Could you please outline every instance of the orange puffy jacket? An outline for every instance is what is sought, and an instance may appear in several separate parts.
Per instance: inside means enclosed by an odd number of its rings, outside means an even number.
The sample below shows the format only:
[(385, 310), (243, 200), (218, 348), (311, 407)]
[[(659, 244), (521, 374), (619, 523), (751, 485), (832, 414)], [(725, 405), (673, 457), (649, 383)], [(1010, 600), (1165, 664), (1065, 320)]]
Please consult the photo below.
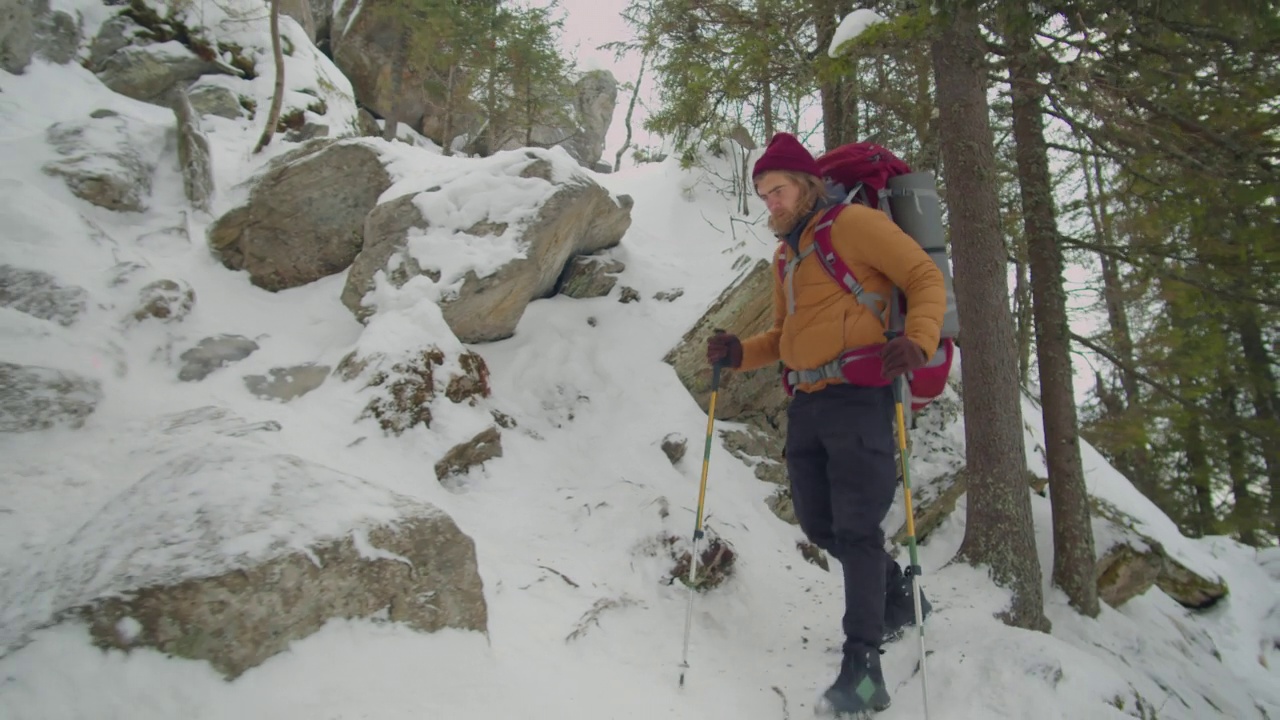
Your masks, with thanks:
[[(938, 346), (946, 299), (943, 276), (926, 252), (882, 211), (853, 203), (841, 211), (831, 230), (832, 245), (865, 289), (864, 300), (874, 296), (884, 299), (877, 313), (857, 299), (828, 275), (815, 253), (808, 255), (795, 267), (792, 281), (794, 309), (789, 308), (786, 283), (775, 274), (773, 328), (743, 341), (743, 359), (739, 371), (751, 371), (780, 360), (789, 368), (799, 370), (817, 369), (847, 350), (885, 342), (884, 332), (891, 287), (901, 288), (908, 299), (904, 333), (931, 358)], [(798, 240), (801, 252), (814, 243), (814, 230), (823, 213), (815, 214)], [(812, 392), (839, 380), (825, 380), (797, 386), (796, 391)], [(777, 252), (789, 260), (796, 255), (786, 242), (780, 242)], [(774, 269), (780, 256), (775, 254)]]

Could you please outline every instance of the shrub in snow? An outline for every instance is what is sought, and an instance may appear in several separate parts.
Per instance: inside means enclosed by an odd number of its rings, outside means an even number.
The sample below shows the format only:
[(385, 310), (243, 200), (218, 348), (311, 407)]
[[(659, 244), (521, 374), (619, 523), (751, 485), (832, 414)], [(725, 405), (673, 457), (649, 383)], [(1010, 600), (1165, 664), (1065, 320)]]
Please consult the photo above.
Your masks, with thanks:
[(361, 377), (365, 379), (364, 387), (373, 393), (359, 419), (374, 418), (386, 433), (398, 435), (420, 424), (429, 428), (432, 421), (431, 404), (441, 392), (453, 402), (458, 403), (489, 396), (488, 369), (482, 357), (473, 352), (465, 351), (456, 356), (446, 370), (447, 380), (437, 379), (437, 370), (446, 363), (446, 353), (438, 347), (433, 346), (426, 349), (413, 352), (394, 362), (381, 353), (361, 357), (357, 352), (351, 353), (340, 362), (336, 372), (345, 380), (351, 381)]

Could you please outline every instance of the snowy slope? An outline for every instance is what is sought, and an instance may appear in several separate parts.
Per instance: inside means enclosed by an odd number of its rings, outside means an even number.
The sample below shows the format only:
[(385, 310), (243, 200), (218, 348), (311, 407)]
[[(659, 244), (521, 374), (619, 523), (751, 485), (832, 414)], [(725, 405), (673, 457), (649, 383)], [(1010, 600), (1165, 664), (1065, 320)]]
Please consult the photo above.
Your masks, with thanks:
[[(839, 578), (803, 561), (794, 548), (800, 532), (776, 519), (763, 503), (772, 490), (715, 442), (710, 467), (707, 522), (739, 552), (737, 573), (728, 583), (697, 599), (687, 684), (677, 687), (687, 592), (666, 577), (671, 567), (658, 538), (691, 534), (706, 418), (661, 358), (737, 275), (740, 259), (766, 256), (772, 243), (766, 232), (728, 221), (733, 205), (699, 176), (667, 162), (596, 180), (635, 199), (632, 229), (612, 255), (627, 264), (620, 283), (638, 289), (641, 303), (553, 298), (532, 303), (512, 339), (475, 347), (492, 369), (493, 407), (517, 419), (504, 436), (505, 454), (446, 490), (430, 470), (444, 449), (485, 425), (489, 408), (442, 407), (434, 427), (387, 439), (372, 422), (352, 423), (362, 404), (351, 388), (335, 382), (288, 404), (265, 402), (245, 392), (239, 376), (301, 361), (329, 364), (368, 343), (411, 344), (447, 334), (428, 292), (366, 330), (339, 301), (343, 275), (271, 295), (212, 259), (201, 238), (212, 219), (185, 209), (172, 147), (164, 146), (150, 211), (112, 214), (77, 199), (39, 168), (54, 156), (44, 129), (103, 106), (160, 128), (172, 121), (169, 112), (112, 94), (83, 68), (35, 63), (23, 77), (0, 73), (0, 262), (42, 269), (91, 292), (86, 318), (69, 330), (0, 308), (0, 360), (61, 368), (98, 378), (106, 398), (82, 429), (0, 435), (0, 635), (26, 639), (0, 659), (0, 718), (33, 718), (642, 718), (766, 720), (803, 717), (839, 667)], [(71, 622), (28, 632), (85, 585), (71, 569), (90, 571), (123, 540), (82, 531), (147, 517), (156, 536), (180, 527), (188, 498), (173, 496), (154, 512), (129, 498), (134, 484), (169, 458), (207, 443), (209, 434), (165, 432), (176, 416), (210, 406), (245, 423), (278, 422), (262, 451), (294, 455), (333, 471), (312, 502), (289, 506), (283, 537), (301, 539), (335, 524), (379, 516), (391, 496), (429, 502), (448, 512), (475, 541), (489, 609), (489, 635), (452, 631), (426, 635), (375, 622), (339, 621), (230, 683), (206, 665), (146, 651), (105, 653), (91, 647), (85, 628)], [(992, 618), (1008, 601), (980, 569), (950, 563), (964, 533), (964, 502), (922, 549), (926, 588), (937, 609), (928, 626), (931, 718), (1280, 718), (1280, 696), (1274, 642), (1280, 635), (1280, 559), (1221, 539), (1189, 540), (1087, 446), (1090, 490), (1133, 516), (1184, 564), (1229, 582), (1232, 596), (1209, 613), (1189, 614), (1157, 589), (1093, 620), (1077, 617), (1056, 590), (1047, 591), (1053, 635), (1014, 631)], [(114, 285), (121, 263), (136, 263), (145, 278), (180, 277), (197, 291), (197, 310), (178, 327), (123, 324), (138, 283)], [(248, 121), (212, 120), (220, 213), (244, 199), (243, 182), (288, 145), (277, 141), (263, 158), (248, 153), (259, 130)], [(263, 348), (239, 365), (195, 384), (176, 381), (175, 355), (202, 337), (224, 332), (255, 338)], [(884, 719), (921, 717), (919, 646), (912, 637), (888, 646), (884, 666), (896, 700)], [(475, 173), (476, 188), (499, 182), (501, 161), (448, 160), (398, 146), (390, 150), (403, 193), (425, 169)], [(950, 468), (964, 455), (962, 426), (942, 423), (913, 466), (921, 482)], [(1049, 502), (1033, 497), (1046, 578), (1050, 567)], [(273, 477), (218, 477), (233, 504)], [(1035, 448), (1043, 444), (1033, 402), (1024, 406), (1030, 466), (1043, 473)], [(689, 455), (674, 468), (658, 446), (671, 431), (689, 437)], [(318, 55), (294, 55), (289, 71), (312, 57), (299, 82), (337, 72)], [(239, 23), (242, 44), (263, 46), (261, 23)], [(264, 108), (271, 88), (265, 72), (250, 90)], [(652, 301), (653, 293), (679, 288), (685, 293), (672, 303)], [(495, 256), (466, 260), (481, 268)]]

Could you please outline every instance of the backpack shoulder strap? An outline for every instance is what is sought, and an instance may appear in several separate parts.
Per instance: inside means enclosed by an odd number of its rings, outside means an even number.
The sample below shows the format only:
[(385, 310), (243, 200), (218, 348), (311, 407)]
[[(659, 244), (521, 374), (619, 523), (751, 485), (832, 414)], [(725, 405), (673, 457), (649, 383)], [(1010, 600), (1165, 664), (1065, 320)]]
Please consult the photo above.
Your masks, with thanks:
[(816, 253), (824, 269), (830, 277), (852, 294), (859, 303), (865, 305), (874, 313), (879, 315), (882, 309), (878, 306), (884, 302), (879, 293), (867, 293), (852, 271), (836, 251), (831, 235), (832, 227), (846, 204), (839, 204), (826, 211), (815, 229), (814, 245), (817, 249)]

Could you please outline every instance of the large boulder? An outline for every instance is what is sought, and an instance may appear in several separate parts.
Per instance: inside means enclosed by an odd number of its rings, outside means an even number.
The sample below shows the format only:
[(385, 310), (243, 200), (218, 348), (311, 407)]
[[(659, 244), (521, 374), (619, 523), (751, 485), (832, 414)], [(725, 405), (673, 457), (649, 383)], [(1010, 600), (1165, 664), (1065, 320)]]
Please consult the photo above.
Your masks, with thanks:
[[(485, 342), (510, 337), (529, 302), (552, 293), (568, 262), (577, 255), (590, 254), (617, 245), (630, 225), (631, 200), (627, 195), (615, 200), (608, 192), (580, 172), (564, 177), (563, 168), (556, 170), (543, 150), (513, 155), (530, 161), (514, 163), (498, 158), (506, 172), (546, 185), (545, 201), (519, 229), (493, 221), (470, 222), (460, 228), (445, 206), (438, 217), (423, 211), (433, 193), (450, 193), (449, 182), (412, 197), (402, 197), (384, 204), (369, 214), (365, 229), (365, 243), (348, 276), (341, 300), (363, 321), (377, 310), (377, 302), (371, 293), (380, 274), (395, 289), (425, 275), (434, 283), (451, 283), (432, 263), (437, 260), (426, 253), (415, 253), (409, 239), (428, 231), (446, 234), (450, 243), (475, 244), (477, 238), (496, 237), (511, 247), (521, 247), (511, 260), (482, 276), (470, 269), (440, 301), (446, 323), (463, 343)], [(454, 182), (475, 183), (468, 174), (461, 174)], [(492, 214), (510, 212), (510, 207), (492, 207)], [(506, 182), (507, 178), (494, 177), (494, 183)]]
[[(711, 371), (706, 361), (706, 342), (716, 329), (723, 329), (744, 338), (767, 329), (772, 325), (773, 301), (772, 288), (774, 270), (768, 261), (761, 260), (744, 270), (664, 358), (701, 407), (706, 410), (709, 406)], [(751, 373), (722, 372), (717, 399), (716, 418), (749, 422), (763, 428), (776, 429), (780, 436), (785, 435), (787, 398), (776, 373), (763, 370)]]
[[(602, 156), (606, 138), (616, 105), (618, 85), (612, 73), (607, 70), (596, 70), (585, 73), (574, 85), (571, 100), (527, 130), (521, 126), (506, 126), (499, 119), (493, 127), (495, 140), (490, 140), (488, 135), (474, 137), (470, 150), (486, 154), (500, 150), (512, 150), (528, 147), (550, 148), (560, 146), (583, 167), (596, 170)], [(499, 147), (490, 147), (491, 142), (496, 142)]]
[(167, 42), (145, 45), (126, 45), (105, 58), (96, 74), (107, 87), (116, 92), (134, 99), (159, 105), (167, 105), (170, 92), (177, 88), (184, 88), (202, 75), (227, 73), (227, 66), (202, 59), (175, 39)]
[(282, 0), (280, 7), (280, 13), (296, 21), (309, 39), (314, 43), (317, 41), (317, 24), (315, 19), (311, 0)]
[[(75, 60), (82, 40), (82, 34), (79, 20), (63, 10), (41, 13), (36, 19), (36, 52), (42, 58), (56, 64), (67, 64)], [(41, 2), (45, 5), (47, 11), (47, 2)]]
[(165, 143), (164, 129), (108, 110), (98, 110), (93, 113), (88, 121), (55, 123), (46, 130), (47, 139), (61, 157), (44, 165), (44, 172), (64, 178), (73, 194), (93, 204), (110, 210), (139, 212), (148, 208), (152, 177)]
[[(411, 0), (342, 0), (334, 5), (330, 37), (334, 63), (350, 81), (360, 103), (382, 117), (395, 117), (417, 129), (422, 128), (429, 109), (436, 115), (439, 103), (432, 100), (429, 87), (440, 87), (444, 78), (431, 77), (426, 70), (413, 64), (406, 66), (400, 60), (401, 43), (420, 44), (430, 39), (429, 24), (408, 24), (404, 20), (416, 11)], [(392, 81), (395, 72), (401, 72), (399, 87)]]
[(340, 142), (319, 139), (274, 160), (252, 189), (248, 203), (226, 213), (208, 231), (209, 242), (227, 268), (247, 271), (253, 284), (272, 292), (300, 286), (348, 268), (361, 250), (366, 216), (392, 182), (376, 150), (360, 141)]
[(27, 432), (46, 429), (59, 425), (75, 428), (82, 427), (86, 417), (94, 411), (103, 397), (99, 381), (68, 372), (45, 367), (26, 366), (0, 361), (0, 432)]
[(42, 5), (48, 5), (37, 0), (0, 0), (0, 68), (14, 74), (21, 74), (29, 64), (35, 51), (36, 19)]
[(268, 449), (264, 443), (203, 431), (195, 448), (175, 453), (101, 508), (68, 542), (67, 562), (59, 574), (61, 616), (78, 616), (88, 622), (95, 644), (110, 649), (152, 648), (186, 659), (205, 660), (230, 680), (320, 629), (331, 619), (368, 618), (400, 623), (426, 633), (449, 627), (486, 631), (487, 611), (473, 543), (443, 511), (346, 474)]
[(601, 69), (585, 73), (576, 83), (574, 105), (578, 131), (565, 148), (585, 167), (593, 167), (601, 160), (608, 132), (617, 103), (618, 83), (610, 71)]

